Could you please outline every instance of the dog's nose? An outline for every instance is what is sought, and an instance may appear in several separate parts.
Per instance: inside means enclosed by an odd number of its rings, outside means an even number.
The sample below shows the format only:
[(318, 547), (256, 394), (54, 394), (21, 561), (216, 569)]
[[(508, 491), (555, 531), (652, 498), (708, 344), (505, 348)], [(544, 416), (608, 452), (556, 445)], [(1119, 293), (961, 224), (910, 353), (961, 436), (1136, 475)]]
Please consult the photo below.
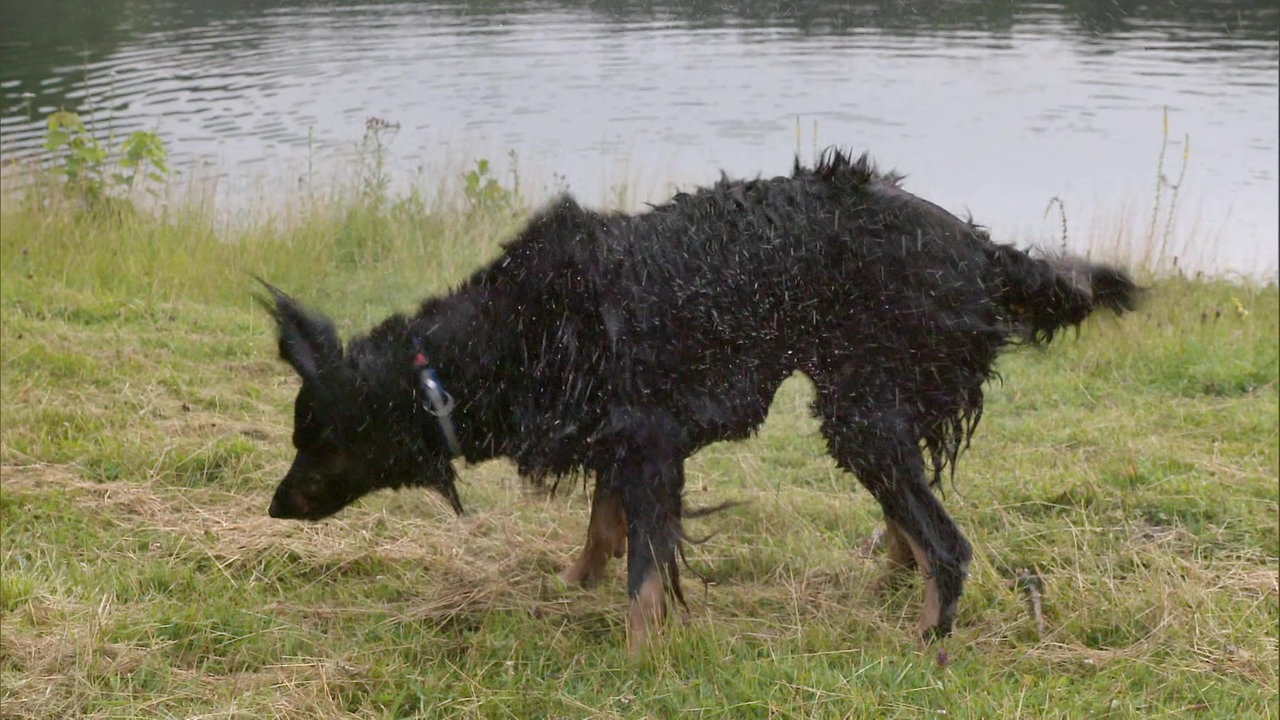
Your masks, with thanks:
[(284, 517), (284, 511), (278, 498), (273, 498), (268, 509), (268, 513), (271, 518), (280, 519)]

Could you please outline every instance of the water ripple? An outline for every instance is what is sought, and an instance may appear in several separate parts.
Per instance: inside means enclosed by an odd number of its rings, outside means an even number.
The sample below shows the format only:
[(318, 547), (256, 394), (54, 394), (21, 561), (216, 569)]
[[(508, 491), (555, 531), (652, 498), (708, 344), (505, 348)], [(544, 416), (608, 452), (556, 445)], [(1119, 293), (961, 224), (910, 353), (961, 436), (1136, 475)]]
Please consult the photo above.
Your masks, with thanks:
[(677, 6), (655, 5), (649, 14), (610, 17), (587, 9), (551, 4), (513, 4), (492, 15), (462, 4), (284, 4), (258, 10), (188, 6), (85, 54), (75, 47), (44, 69), (22, 37), (0, 43), (0, 143), (5, 159), (40, 152), (44, 115), (63, 105), (82, 113), (104, 132), (156, 129), (170, 144), (174, 165), (214, 157), (229, 174), (312, 160), (313, 153), (348, 154), (360, 141), (370, 115), (401, 123), (390, 139), (393, 163), (411, 168), (444, 151), (499, 159), (515, 148), (523, 162), (561, 176), (589, 199), (606, 194), (600, 179), (621, 166), (683, 184), (711, 179), (719, 169), (747, 175), (785, 171), (794, 150), (832, 143), (867, 149), (913, 174), (911, 187), (958, 211), (967, 208), (995, 227), (1038, 227), (1047, 197), (1067, 196), (1073, 207), (1148, 189), (1161, 134), (1161, 107), (1173, 108), (1174, 137), (1192, 136), (1194, 183), (1201, 188), (1204, 220), (1241, 225), (1222, 234), (1273, 247), (1277, 225), (1277, 40), (1170, 20), (1133, 20), (1105, 34), (1085, 34), (1056, 2), (1024, 7), (1020, 15), (952, 25), (935, 22), (849, 26), (870, 6), (830, 4), (803, 22), (736, 17), (692, 20)]

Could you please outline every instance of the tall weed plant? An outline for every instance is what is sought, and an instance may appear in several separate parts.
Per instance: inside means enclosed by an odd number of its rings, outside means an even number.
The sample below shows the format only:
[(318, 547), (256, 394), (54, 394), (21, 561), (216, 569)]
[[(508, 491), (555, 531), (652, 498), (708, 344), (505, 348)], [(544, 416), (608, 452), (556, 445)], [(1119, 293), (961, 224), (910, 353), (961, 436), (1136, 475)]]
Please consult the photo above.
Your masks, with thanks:
[(155, 131), (134, 131), (117, 143), (110, 137), (102, 138), (90, 130), (77, 113), (61, 110), (47, 116), (44, 148), (49, 171), (64, 181), (67, 192), (91, 209), (99, 209), (112, 204), (118, 211), (129, 206), (129, 196), (144, 181), (150, 181), (152, 190), (168, 178), (167, 151), (163, 140)]

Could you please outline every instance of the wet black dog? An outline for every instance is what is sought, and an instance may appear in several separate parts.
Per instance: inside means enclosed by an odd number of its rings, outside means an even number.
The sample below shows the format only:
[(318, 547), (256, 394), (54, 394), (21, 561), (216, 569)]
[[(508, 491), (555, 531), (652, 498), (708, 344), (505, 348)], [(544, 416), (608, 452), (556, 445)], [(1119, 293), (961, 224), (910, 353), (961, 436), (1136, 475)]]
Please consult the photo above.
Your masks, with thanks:
[(794, 371), (804, 372), (817, 386), (815, 408), (832, 456), (879, 500), (886, 518), (890, 568), (919, 567), (926, 584), (920, 627), (925, 636), (950, 632), (972, 550), (929, 487), (953, 464), (981, 416), (984, 386), (999, 350), (1014, 341), (1045, 342), (1102, 306), (1119, 313), (1133, 308), (1137, 289), (1122, 271), (1073, 259), (1041, 259), (990, 241), (984, 231), (899, 188), (898, 177), (877, 173), (868, 161), (831, 151), (812, 170), (797, 165), (791, 177), (721, 182), (635, 216), (589, 212), (565, 197), (537, 215), (500, 256), (447, 296), (427, 300), (414, 317), (393, 316), (343, 349), (332, 324), (273, 288), (269, 306), (280, 328), (279, 352), (301, 375), (293, 439), (298, 454), (269, 507), (272, 517), (320, 520), (379, 487), (430, 486), (461, 510), (451, 460), (510, 456), (527, 477), (586, 471), (597, 479), (586, 548), (564, 577), (584, 583), (598, 577), (609, 556), (627, 552), (631, 642), (636, 648), (679, 588), (677, 573), (685, 457), (712, 441), (746, 438), (763, 422), (777, 386)]

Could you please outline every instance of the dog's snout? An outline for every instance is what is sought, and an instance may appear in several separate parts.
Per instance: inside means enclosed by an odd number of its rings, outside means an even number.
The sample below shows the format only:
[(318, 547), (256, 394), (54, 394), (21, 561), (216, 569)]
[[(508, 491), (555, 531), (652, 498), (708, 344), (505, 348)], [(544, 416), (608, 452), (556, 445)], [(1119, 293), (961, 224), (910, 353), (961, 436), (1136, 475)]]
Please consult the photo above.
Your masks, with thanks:
[(276, 519), (294, 519), (305, 516), (307, 505), (299, 493), (281, 487), (274, 495), (268, 509), (269, 516)]
[(268, 516), (277, 519), (316, 519), (332, 513), (332, 511), (326, 512), (320, 510), (315, 502), (313, 502), (296, 488), (282, 487), (277, 489), (268, 508)]

